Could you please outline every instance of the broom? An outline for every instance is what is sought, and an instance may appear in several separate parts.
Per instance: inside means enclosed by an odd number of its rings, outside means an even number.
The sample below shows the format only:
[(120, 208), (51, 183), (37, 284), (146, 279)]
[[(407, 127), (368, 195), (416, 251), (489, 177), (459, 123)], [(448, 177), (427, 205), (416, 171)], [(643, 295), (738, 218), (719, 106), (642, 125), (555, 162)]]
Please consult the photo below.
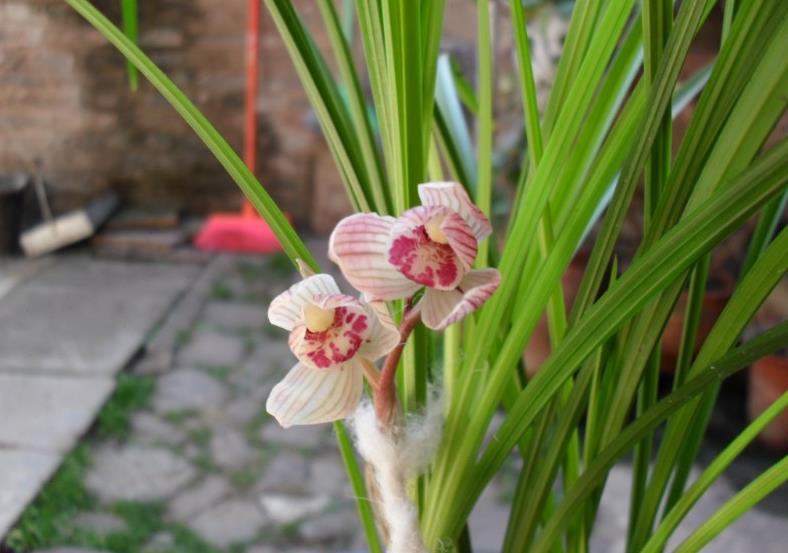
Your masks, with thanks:
[[(217, 213), (210, 216), (195, 238), (194, 245), (201, 250), (264, 253), (269, 253), (281, 250), (281, 246), (269, 226), (257, 215), (253, 206), (246, 198), (242, 197), (242, 207), (240, 213)], [(260, 0), (248, 0), (248, 14), (246, 34), (246, 54), (245, 58), (246, 84), (245, 90), (244, 161), (252, 173), (256, 171), (257, 123), (255, 106), (258, 88), (259, 47), (260, 25)]]

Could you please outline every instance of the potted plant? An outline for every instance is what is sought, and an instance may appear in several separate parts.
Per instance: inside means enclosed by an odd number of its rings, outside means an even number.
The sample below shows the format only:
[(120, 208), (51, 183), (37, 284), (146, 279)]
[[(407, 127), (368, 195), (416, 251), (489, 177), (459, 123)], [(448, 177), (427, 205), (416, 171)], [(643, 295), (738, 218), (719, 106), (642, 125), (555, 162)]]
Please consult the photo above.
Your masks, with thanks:
[[(659, 343), (676, 300), (687, 287), (697, 299), (707, 280), (708, 253), (788, 187), (788, 140), (760, 150), (784, 110), (785, 37), (788, 32), (788, 3), (765, 0), (725, 4), (723, 36), (716, 63), (680, 83), (678, 77), (692, 41), (710, 10), (706, 0), (686, 0), (674, 15), (671, 1), (593, 0), (576, 4), (555, 81), (543, 115), (539, 116), (523, 2), (477, 2), (478, 72), (472, 138), (456, 81), (437, 70), (445, 1), (371, 0), (354, 4), (365, 59), (360, 73), (332, 0), (318, 0), (335, 64), (320, 50), (291, 0), (265, 0), (312, 103), (357, 214), (337, 224), (328, 251), (355, 289), (342, 290), (324, 273), (279, 208), (221, 136), (167, 76), (86, 0), (65, 0), (111, 41), (190, 123), (273, 230), (304, 278), (270, 304), (270, 320), (290, 331), (289, 344), (299, 362), (268, 398), (268, 408), (285, 425), (333, 422), (371, 552), (472, 551), (467, 519), (484, 489), (512, 454), (523, 459), (501, 552), (586, 551), (608, 472), (625, 453), (634, 452), (627, 550), (660, 552), (690, 508), (751, 439), (752, 431), (776, 417), (783, 402), (766, 411), (690, 485), (689, 477), (719, 381), (787, 343), (788, 323), (781, 323), (739, 346), (737, 338), (788, 266), (788, 231), (761, 233), (755, 256), (699, 350), (665, 397), (658, 397)], [(516, 49), (528, 147), (506, 221), (489, 223), (493, 202), (494, 76), (490, 10), (504, 5)], [(683, 541), (677, 551), (698, 551), (747, 508), (788, 479), (788, 459), (782, 459), (723, 506)], [(611, 254), (624, 218), (642, 179), (644, 233), (633, 259), (621, 268)], [(590, 228), (602, 220), (570, 312), (560, 288), (561, 277)], [(544, 312), (554, 348), (532, 379), (521, 370), (522, 352)], [(699, 93), (700, 99), (674, 157), (671, 142), (671, 117)], [(358, 464), (348, 432), (348, 420), (367, 468)], [(491, 421), (502, 410), (501, 426), (486, 440)], [(687, 310), (696, 319), (703, 302), (693, 300)], [(661, 442), (653, 441), (654, 430), (665, 424)], [(362, 78), (370, 79), (370, 97), (361, 88)]]

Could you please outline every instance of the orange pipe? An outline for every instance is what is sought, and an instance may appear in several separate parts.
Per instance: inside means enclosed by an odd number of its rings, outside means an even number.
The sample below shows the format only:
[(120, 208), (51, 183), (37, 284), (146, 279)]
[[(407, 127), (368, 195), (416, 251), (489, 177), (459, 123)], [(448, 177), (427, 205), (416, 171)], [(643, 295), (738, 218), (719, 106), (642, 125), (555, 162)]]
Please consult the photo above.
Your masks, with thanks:
[[(246, 78), (245, 95), (244, 130), (243, 157), (244, 161), (251, 172), (256, 173), (257, 126), (256, 107), (256, 100), (258, 92), (259, 70), (260, 22), (260, 0), (247, 0), (247, 26), (245, 40), (245, 74)], [(242, 215), (251, 218), (257, 216), (255, 209), (248, 200), (243, 198)]]

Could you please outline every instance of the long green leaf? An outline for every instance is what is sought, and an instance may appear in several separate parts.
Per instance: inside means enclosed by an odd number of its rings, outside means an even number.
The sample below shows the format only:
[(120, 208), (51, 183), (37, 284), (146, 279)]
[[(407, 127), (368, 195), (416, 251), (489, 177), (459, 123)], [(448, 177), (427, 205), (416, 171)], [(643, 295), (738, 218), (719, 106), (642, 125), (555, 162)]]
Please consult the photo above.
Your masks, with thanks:
[[(460, 463), (450, 482), (452, 495), (462, 482), (466, 496), (455, 501), (452, 520), (442, 535), (456, 535), (460, 521), (470, 512), (470, 506), (485, 484), (506, 459), (513, 446), (545, 405), (552, 399), (563, 383), (597, 347), (650, 299), (675, 280), (691, 263), (739, 225), (764, 203), (783, 189), (788, 181), (788, 140), (769, 152), (745, 173), (738, 177), (732, 187), (685, 218), (652, 249), (629, 269), (616, 283), (570, 331), (523, 392), (479, 461), (478, 466), (471, 471), (463, 471)], [(512, 366), (522, 350), (522, 337), (530, 333), (528, 328), (515, 328), (509, 334), (498, 355), (493, 371)], [(534, 302), (546, 297), (550, 288), (537, 282), (534, 287)], [(545, 275), (545, 282), (549, 282), (550, 275)]]
[(765, 410), (740, 433), (704, 470), (667, 515), (658, 528), (643, 547), (640, 553), (657, 553), (662, 550), (670, 537), (683, 519), (702, 495), (719, 477), (724, 471), (737, 457), (758, 435), (768, 425), (788, 408), (788, 392), (784, 392), (780, 397)]
[[(493, 64), (490, 11), (494, 7), (486, 0), (477, 0), (477, 52), (478, 94), (479, 104), (477, 124), (477, 152), (478, 172), (476, 196), (476, 203), (481, 210), (489, 216), (491, 212), (493, 169), (492, 165), (493, 149)], [(489, 241), (486, 240), (479, 245), (476, 261), (478, 266), (483, 267), (488, 266), (489, 258)]]
[(351, 49), (346, 37), (346, 31), (337, 13), (332, 0), (319, 0), (318, 5), (326, 28), (349, 101), (354, 131), (358, 137), (361, 154), (369, 181), (369, 188), (374, 200), (373, 207), (378, 213), (392, 214), (391, 199), (388, 195), (389, 190), (382, 167), (382, 163), (377, 146), (359, 77), (353, 61)]
[(460, 103), (455, 81), (452, 77), (451, 61), (447, 54), (442, 54), (439, 59), (437, 65), (435, 124), (437, 134), (441, 142), (449, 164), (456, 178), (475, 195), (477, 176), (476, 162), (469, 130)]
[[(523, 392), (478, 463), (478, 485), (488, 481), (500, 466), (519, 437), (540, 410), (556, 393), (565, 379), (609, 336), (652, 297), (676, 278), (700, 255), (741, 224), (761, 205), (780, 192), (788, 183), (788, 141), (783, 141), (780, 145), (765, 155), (751, 168), (739, 177), (731, 188), (695, 211), (676, 226), (651, 250), (632, 266), (572, 329)], [(519, 341), (513, 331), (498, 356), (497, 363), (510, 365), (521, 349)]]
[[(767, 3), (760, 7), (754, 1), (743, 8), (720, 55), (720, 75), (730, 77), (713, 80), (701, 100), (680, 151), (664, 200), (651, 230), (658, 235), (682, 209), (681, 202), (688, 202), (688, 210), (707, 201), (712, 190), (725, 184), (725, 173), (718, 171), (718, 166), (733, 172), (746, 165), (766, 138), (772, 125), (779, 117), (786, 101), (779, 92), (788, 67), (781, 52), (781, 44), (786, 38), (778, 29), (785, 24), (788, 5)], [(686, 458), (697, 448), (707, 419), (697, 414), (693, 419), (685, 421), (679, 432), (683, 433), (689, 429), (694, 438), (674, 442), (666, 439), (661, 446), (651, 481), (638, 518), (634, 544), (642, 543), (661, 503), (663, 490), (678, 454)], [(737, 62), (733, 52), (765, 51), (757, 63), (745, 68)], [(673, 289), (664, 297), (664, 304), (673, 303), (679, 289)], [(683, 477), (676, 477), (674, 490), (683, 485)], [(708, 133), (720, 135), (717, 142), (708, 141)], [(681, 183), (697, 182), (695, 192)], [(707, 410), (711, 408), (712, 400), (711, 396), (705, 400)], [(723, 116), (730, 107), (735, 108), (727, 119)], [(646, 234), (645, 247), (654, 236)], [(699, 159), (709, 159), (706, 165), (699, 163)], [(734, 100), (740, 96), (740, 101), (734, 105)], [(617, 420), (624, 420), (620, 412)], [(720, 98), (715, 103), (710, 98)], [(682, 471), (687, 475), (687, 466)]]
[(577, 320), (582, 312), (592, 303), (601, 283), (609, 259), (639, 178), (646, 164), (652, 146), (662, 124), (663, 116), (691, 42), (703, 16), (705, 7), (703, 0), (691, 0), (682, 4), (659, 67), (654, 78), (654, 84), (649, 93), (648, 110), (641, 124), (641, 138), (622, 169), (614, 200), (608, 211), (602, 228), (597, 239), (573, 307), (571, 320)]
[(376, 195), (373, 191), (376, 187), (370, 184), (370, 179), (364, 159), (364, 154), (351, 117), (334, 78), (331, 74), (326, 61), (289, 0), (264, 0), (283, 39), (312, 106), (315, 111), (330, 150), (335, 160), (352, 203), (357, 210), (368, 211), (377, 208), (385, 211), (385, 206), (376, 206)]
[(360, 521), (361, 521), (369, 549), (369, 553), (383, 553), (384, 550), (376, 530), (374, 513), (371, 504), (372, 499), (368, 496), (363, 475), (356, 459), (352, 443), (344, 423), (338, 421), (334, 423), (334, 428), (342, 458), (348, 474), (355, 498)]
[[(138, 9), (137, 0), (121, 0), (121, 10), (123, 30), (127, 38), (132, 42), (136, 44), (138, 39)], [(131, 91), (137, 91), (139, 78), (136, 66), (130, 61), (126, 59), (127, 73)]]
[(561, 530), (571, 519), (576, 508), (593, 492), (599, 481), (621, 456), (674, 412), (696, 397), (710, 386), (723, 380), (761, 357), (782, 347), (788, 339), (788, 321), (775, 327), (727, 354), (702, 370), (682, 387), (668, 395), (644, 413), (624, 430), (606, 447), (597, 456), (572, 489), (568, 490), (560, 506), (541, 535), (532, 553), (546, 553)]
[[(513, 214), (514, 222), (499, 266), (502, 276), (502, 285), (482, 310), (475, 339), (470, 344), (465, 364), (475, 370), (483, 366), (493, 346), (498, 330), (498, 321), (503, 320), (518, 287), (519, 265), (522, 259), (521, 249), (524, 244), (532, 244), (550, 195), (552, 182), (562, 166), (561, 160), (573, 145), (573, 139), (582, 122), (576, 114), (585, 112), (594, 97), (593, 93), (615, 48), (617, 40), (624, 28), (633, 4), (632, 0), (610, 0), (600, 25), (597, 55), (586, 58), (567, 100), (567, 109), (558, 120), (555, 136), (546, 146), (543, 159), (526, 189), (520, 205), (524, 208)], [(501, 372), (496, 377), (496, 385), (491, 388), (491, 397), (478, 412), (479, 420), (474, 423), (469, 432), (464, 427), (464, 414), (456, 412), (468, 403), (462, 392), (458, 401), (454, 402), (447, 418), (444, 446), (439, 454), (438, 466), (447, 468), (442, 473), (454, 481), (451, 485), (457, 485), (465, 463), (474, 458), (473, 450), (477, 449), (492, 414), (492, 405), (496, 404), (508, 374)], [(465, 451), (459, 463), (455, 459), (456, 452), (451, 444), (460, 444)], [(437, 479), (432, 486), (435, 494), (440, 497), (446, 491), (439, 491), (445, 483)], [(438, 520), (445, 516), (441, 509), (428, 514)], [(430, 520), (427, 524), (428, 529), (438, 524)], [(467, 380), (464, 389), (473, 384)], [(464, 436), (464, 440), (459, 439), (460, 431)]]
[(700, 550), (740, 516), (765, 497), (782, 485), (788, 480), (788, 455), (760, 475), (737, 494), (726, 502), (716, 513), (694, 531), (675, 551), (675, 553), (693, 553)]

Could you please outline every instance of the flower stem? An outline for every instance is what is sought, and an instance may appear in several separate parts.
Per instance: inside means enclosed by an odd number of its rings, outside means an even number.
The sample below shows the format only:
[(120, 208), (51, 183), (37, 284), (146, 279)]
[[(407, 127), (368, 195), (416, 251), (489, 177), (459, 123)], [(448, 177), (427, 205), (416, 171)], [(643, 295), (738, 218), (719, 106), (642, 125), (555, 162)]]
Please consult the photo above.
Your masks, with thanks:
[(405, 345), (410, 335), (421, 319), (420, 305), (413, 306), (409, 301), (400, 325), (400, 343), (387, 355), (374, 395), (375, 412), (380, 423), (384, 428), (390, 427), (393, 422), (396, 411), (396, 388), (395, 381), (396, 371)]

